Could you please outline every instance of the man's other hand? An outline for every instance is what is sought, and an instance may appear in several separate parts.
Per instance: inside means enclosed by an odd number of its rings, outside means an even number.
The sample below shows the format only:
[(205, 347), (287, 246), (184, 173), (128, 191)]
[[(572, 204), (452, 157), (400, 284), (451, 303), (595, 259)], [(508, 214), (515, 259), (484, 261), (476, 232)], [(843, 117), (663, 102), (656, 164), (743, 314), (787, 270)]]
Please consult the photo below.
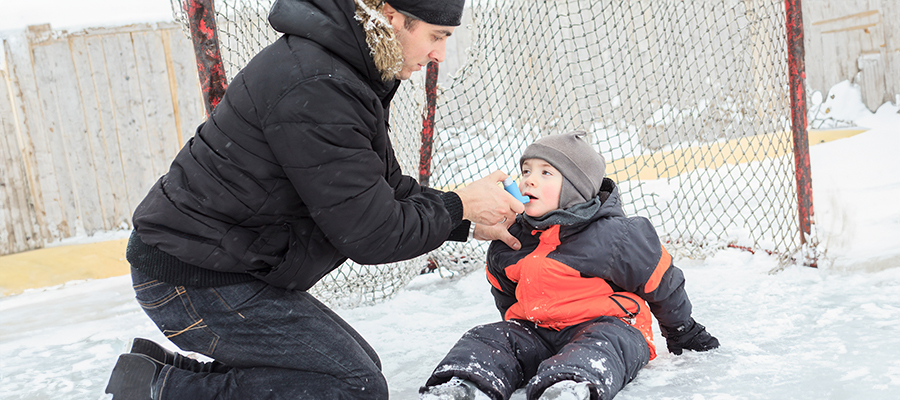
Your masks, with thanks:
[(484, 225), (476, 224), (473, 236), (475, 239), (482, 240), (499, 240), (504, 242), (511, 248), (515, 250), (520, 250), (521, 244), (518, 239), (517, 239), (509, 233), (508, 228), (514, 223), (515, 219), (513, 218), (502, 223), (493, 225)]

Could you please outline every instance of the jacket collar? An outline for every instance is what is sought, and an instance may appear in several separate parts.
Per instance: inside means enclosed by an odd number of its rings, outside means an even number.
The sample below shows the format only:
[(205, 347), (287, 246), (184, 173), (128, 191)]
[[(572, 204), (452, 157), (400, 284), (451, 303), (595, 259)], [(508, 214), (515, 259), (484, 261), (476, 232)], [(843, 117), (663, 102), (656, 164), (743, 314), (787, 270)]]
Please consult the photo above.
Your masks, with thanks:
[(607, 217), (616, 217), (625, 216), (617, 186), (610, 178), (603, 178), (599, 195), (584, 203), (578, 204), (564, 210), (554, 210), (539, 218), (532, 218), (524, 214), (517, 218), (517, 223), (521, 223), (526, 230), (543, 230), (555, 225), (561, 225), (560, 237), (565, 237), (580, 231), (590, 224), (599, 219)]
[(389, 103), (400, 81), (393, 79), (394, 73), (391, 69), (399, 66), (402, 59), (402, 51), (394, 36), (393, 30), (384, 18), (379, 8), (374, 7), (378, 0), (276, 0), (269, 13), (269, 22), (276, 31), (305, 38), (317, 43), (331, 52), (351, 66), (385, 104)]

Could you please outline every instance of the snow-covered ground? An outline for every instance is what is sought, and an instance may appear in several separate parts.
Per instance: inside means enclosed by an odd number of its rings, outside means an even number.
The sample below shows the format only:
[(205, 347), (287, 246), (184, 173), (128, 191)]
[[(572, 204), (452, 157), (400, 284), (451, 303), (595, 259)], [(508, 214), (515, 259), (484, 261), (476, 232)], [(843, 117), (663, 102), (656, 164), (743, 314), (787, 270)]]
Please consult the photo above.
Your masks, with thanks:
[[(886, 104), (873, 114), (863, 108), (858, 89), (844, 81), (827, 94), (813, 94), (816, 110), (829, 110), (828, 118), (872, 129), (860, 135), (811, 147), (817, 234), (827, 252), (818, 269), (794, 266), (774, 274), (779, 262), (767, 254), (728, 249), (704, 260), (675, 260), (686, 276), (695, 317), (720, 339), (722, 347), (715, 351), (672, 356), (665, 351), (665, 342), (656, 332), (659, 354), (616, 399), (896, 399), (900, 390), (900, 200), (900, 117), (897, 106)], [(104, 399), (103, 388), (117, 357), (135, 336), (150, 338), (174, 349), (135, 303), (128, 276), (100, 280), (75, 282), (0, 299), (0, 399)], [(391, 300), (373, 306), (338, 310), (373, 346), (381, 357), (394, 400), (415, 399), (417, 390), (446, 351), (470, 327), (500, 319), (482, 273), (444, 280), (433, 274), (418, 277)], [(56, 30), (172, 19), (169, 0), (119, 1), (0, 0), (0, 34), (33, 24), (50, 22)], [(128, 233), (113, 232), (95, 237), (69, 239), (62, 244), (117, 237)]]
[[(665, 351), (665, 340), (655, 333), (660, 353), (616, 399), (895, 399), (900, 391), (900, 201), (900, 115), (897, 107), (886, 103), (874, 115), (860, 106), (859, 89), (845, 82), (834, 87), (826, 102), (845, 102), (836, 109), (841, 118), (872, 129), (853, 137), (811, 147), (817, 233), (827, 252), (818, 269), (794, 266), (773, 274), (778, 260), (765, 254), (728, 249), (704, 260), (675, 260), (684, 271), (696, 318), (721, 340), (722, 347), (715, 351), (672, 356)], [(3, 399), (99, 399), (118, 354), (127, 350), (130, 339), (137, 336), (153, 339), (174, 349), (135, 303), (128, 276), (37, 289), (0, 299), (0, 382)], [(444, 280), (433, 274), (420, 276), (391, 300), (373, 306), (338, 310), (371, 343), (382, 359), (393, 399), (417, 399), (416, 391), (436, 364), (464, 331), (476, 325), (499, 320), (486, 279), (479, 273)], [(75, 243), (92, 238), (77, 238), (66, 242)], [(520, 390), (513, 399), (524, 399)]]

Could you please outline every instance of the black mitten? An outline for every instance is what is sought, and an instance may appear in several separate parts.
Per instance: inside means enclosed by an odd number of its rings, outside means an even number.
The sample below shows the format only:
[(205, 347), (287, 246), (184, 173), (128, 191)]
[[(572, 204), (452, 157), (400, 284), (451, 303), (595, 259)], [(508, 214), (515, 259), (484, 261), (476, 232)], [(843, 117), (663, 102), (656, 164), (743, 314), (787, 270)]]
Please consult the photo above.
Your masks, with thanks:
[(681, 355), (684, 349), (698, 351), (707, 351), (719, 347), (719, 341), (713, 336), (706, 331), (704, 326), (695, 322), (692, 317), (688, 322), (676, 328), (668, 328), (660, 326), (662, 335), (666, 338), (668, 351), (676, 355)]

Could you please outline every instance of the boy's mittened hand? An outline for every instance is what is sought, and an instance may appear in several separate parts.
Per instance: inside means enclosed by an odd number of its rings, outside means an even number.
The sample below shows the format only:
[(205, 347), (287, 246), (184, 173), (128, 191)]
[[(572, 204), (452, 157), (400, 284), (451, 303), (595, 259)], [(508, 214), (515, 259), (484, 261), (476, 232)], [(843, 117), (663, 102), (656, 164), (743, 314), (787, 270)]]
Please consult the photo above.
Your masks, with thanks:
[(707, 351), (719, 347), (719, 340), (706, 331), (704, 326), (695, 322), (692, 317), (687, 323), (676, 328), (671, 328), (661, 327), (662, 335), (666, 338), (668, 351), (676, 355), (681, 355), (684, 349), (696, 351)]

